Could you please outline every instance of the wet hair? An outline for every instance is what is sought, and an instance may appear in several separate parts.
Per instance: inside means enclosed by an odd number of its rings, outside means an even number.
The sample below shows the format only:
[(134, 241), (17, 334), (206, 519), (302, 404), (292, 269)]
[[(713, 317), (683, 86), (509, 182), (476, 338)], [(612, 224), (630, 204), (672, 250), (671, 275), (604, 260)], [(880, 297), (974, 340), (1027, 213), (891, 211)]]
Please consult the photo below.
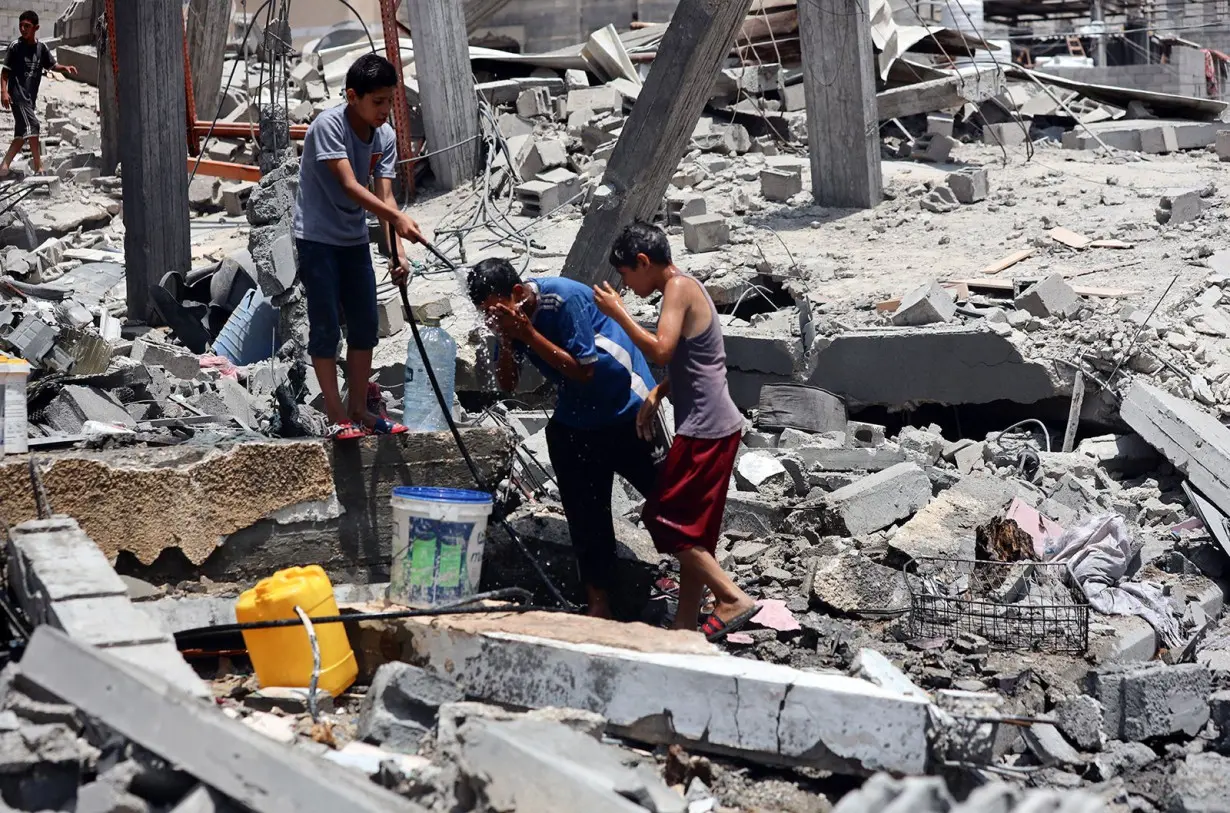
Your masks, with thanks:
[(346, 89), (355, 91), (356, 95), (361, 97), (379, 90), (395, 87), (397, 83), (397, 72), (391, 62), (376, 53), (369, 53), (358, 58), (350, 67), (346, 76)]
[(40, 25), (38, 14), (32, 10), (27, 10), (20, 15), (19, 19), (19, 23), (29, 22), (36, 27)]
[(615, 240), (610, 251), (609, 263), (616, 268), (630, 268), (635, 266), (637, 255), (644, 254), (654, 265), (669, 265), (672, 261), (671, 251), (667, 235), (659, 228), (639, 220), (626, 226)]
[(469, 272), (467, 282), (470, 299), (477, 306), (481, 306), (490, 296), (511, 297), (515, 286), (521, 283), (520, 277), (509, 260), (502, 258), (488, 258), (477, 263)]

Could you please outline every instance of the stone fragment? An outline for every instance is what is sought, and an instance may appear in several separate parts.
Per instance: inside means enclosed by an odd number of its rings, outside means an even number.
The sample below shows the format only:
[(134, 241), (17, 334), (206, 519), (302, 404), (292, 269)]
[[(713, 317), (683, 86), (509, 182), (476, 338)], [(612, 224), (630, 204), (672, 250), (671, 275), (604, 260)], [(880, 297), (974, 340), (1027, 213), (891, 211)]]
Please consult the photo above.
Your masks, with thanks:
[(1179, 189), (1162, 196), (1155, 212), (1157, 223), (1174, 225), (1195, 220), (1201, 216), (1203, 208), (1200, 189)]
[(952, 295), (937, 282), (933, 281), (917, 288), (905, 295), (891, 318), (892, 324), (900, 326), (919, 326), (950, 321), (956, 314), (956, 305)]
[(516, 102), (516, 111), (518, 115), (528, 119), (538, 116), (550, 116), (554, 109), (549, 90), (544, 87), (533, 87), (522, 91), (518, 96)]
[(729, 227), (724, 217), (717, 214), (705, 214), (682, 219), (685, 245), (690, 252), (701, 253), (715, 250), (729, 244), (730, 232)]
[(846, 436), (849, 446), (863, 448), (877, 448), (884, 445), (886, 441), (886, 431), (884, 426), (864, 422), (850, 421), (847, 426)]
[(1156, 761), (1158, 757), (1154, 750), (1142, 743), (1113, 740), (1107, 743), (1103, 752), (1094, 757), (1092, 762), (1094, 778), (1104, 782), (1120, 775), (1129, 776), (1138, 770)]
[(989, 193), (988, 172), (984, 169), (967, 169), (958, 172), (950, 173), (946, 178), (946, 183), (961, 204), (972, 204), (986, 199)]
[(58, 431), (68, 435), (79, 434), (87, 420), (105, 424), (134, 428), (135, 422), (123, 406), (109, 393), (95, 388), (76, 385), (66, 385), (47, 407), (45, 412), (48, 422)]
[(983, 144), (1008, 147), (1024, 144), (1028, 138), (1027, 129), (1029, 125), (1016, 122), (995, 124), (985, 124), (983, 128)]
[(791, 490), (791, 479), (782, 463), (771, 455), (759, 453), (748, 453), (741, 456), (736, 465), (734, 474), (738, 490), (755, 492), (773, 498), (783, 499)]
[(758, 560), (763, 553), (768, 549), (768, 545), (757, 542), (745, 541), (736, 545), (731, 551), (731, 555), (738, 564), (747, 564)]
[(899, 571), (878, 564), (854, 551), (847, 551), (834, 556), (819, 558), (812, 580), (811, 598), (814, 605), (828, 612), (845, 615), (857, 615), (863, 612), (877, 613), (887, 610), (899, 610), (909, 607), (909, 596), (903, 574)]
[(1066, 766), (1083, 764), (1082, 756), (1063, 737), (1053, 724), (1047, 723), (1035, 723), (1022, 729), (1022, 735), (1028, 747), (1043, 764), (1049, 766)]
[(219, 178), (202, 176), (193, 179), (189, 186), (189, 202), (192, 210), (202, 213), (220, 211), (222, 206), (221, 182)]
[(1227, 809), (1227, 790), (1230, 786), (1230, 758), (1214, 753), (1195, 753), (1189, 755), (1176, 768), (1170, 777), (1165, 809), (1170, 813), (1221, 813)]
[(960, 204), (952, 190), (947, 186), (937, 186), (931, 190), (920, 200), (920, 204), (923, 209), (934, 213), (947, 213), (960, 208)]
[(823, 513), (826, 529), (831, 533), (858, 536), (880, 530), (911, 516), (930, 501), (932, 494), (930, 479), (915, 463), (901, 463), (864, 478), (825, 497)]
[(1157, 662), (1143, 664), (1111, 664), (1103, 666), (1092, 674), (1091, 681), (1094, 696), (1104, 706), (1103, 729), (1109, 737), (1129, 741), (1138, 741), (1167, 736), (1181, 732), (1194, 737), (1210, 718), (1208, 698), (1211, 692), (1211, 678), (1207, 667), (1197, 664), (1180, 664), (1172, 666)]
[(1068, 317), (1073, 315), (1081, 308), (1081, 298), (1060, 274), (1054, 274), (1046, 279), (1033, 285), (1015, 299), (1016, 308), (1039, 318), (1046, 318), (1054, 316)]
[(911, 426), (906, 426), (899, 433), (895, 441), (897, 445), (922, 466), (930, 466), (935, 464), (940, 458), (946, 442), (942, 436), (926, 430)]
[(766, 168), (760, 172), (761, 195), (767, 200), (778, 202), (786, 202), (792, 197), (803, 190), (802, 174), (787, 172), (771, 168)]
[(443, 704), (464, 701), (464, 692), (453, 683), (421, 668), (400, 662), (388, 662), (379, 667), (361, 706), (357, 731), (358, 738), (399, 752), (414, 753), (422, 736), (434, 727), (437, 710)]
[(1102, 750), (1105, 739), (1102, 727), (1104, 712), (1102, 705), (1095, 699), (1087, 695), (1077, 695), (1059, 703), (1052, 712), (1059, 730), (1080, 749), (1087, 752), (1096, 752)]

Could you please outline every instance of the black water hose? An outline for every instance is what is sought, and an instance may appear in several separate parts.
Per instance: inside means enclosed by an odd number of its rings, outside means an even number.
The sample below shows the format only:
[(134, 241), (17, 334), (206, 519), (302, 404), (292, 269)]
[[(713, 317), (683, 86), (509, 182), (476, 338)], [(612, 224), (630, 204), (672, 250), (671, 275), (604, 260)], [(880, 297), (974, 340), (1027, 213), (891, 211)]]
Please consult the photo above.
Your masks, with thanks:
[[(471, 456), (452, 415), (452, 404), (446, 401), (422, 340), (417, 321), (409, 302), (407, 285), (405, 281), (398, 285), (406, 319), (409, 324), (428, 377), (445, 420), (472, 476), (479, 489), (494, 495), (495, 491), (486, 481)], [(578, 607), (565, 598), (507, 520), (501, 517), (499, 524), (529, 563), (552, 597), (570, 612), (579, 611)], [(424, 238), (422, 245), (453, 272), (459, 271), (455, 263)], [(399, 239), (394, 230), (390, 228), (390, 248), (392, 264), (395, 268), (399, 262)]]

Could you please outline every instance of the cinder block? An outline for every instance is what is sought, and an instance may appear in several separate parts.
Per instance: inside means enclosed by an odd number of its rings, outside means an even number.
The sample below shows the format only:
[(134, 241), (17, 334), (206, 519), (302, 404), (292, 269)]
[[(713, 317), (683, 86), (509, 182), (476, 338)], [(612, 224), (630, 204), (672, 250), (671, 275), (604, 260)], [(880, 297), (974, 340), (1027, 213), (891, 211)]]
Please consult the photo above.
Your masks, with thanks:
[(518, 95), (516, 103), (517, 114), (523, 117), (530, 118), (538, 116), (551, 116), (554, 109), (549, 91), (542, 87), (534, 87), (523, 91)]
[(1193, 221), (1201, 217), (1203, 206), (1199, 189), (1188, 189), (1184, 190), (1173, 190), (1162, 196), (1158, 207), (1155, 212), (1156, 219), (1161, 224), (1176, 224)]
[(942, 134), (932, 134), (917, 141), (910, 156), (916, 160), (921, 160), (936, 163), (944, 163), (948, 160), (957, 142), (953, 137)]
[(900, 326), (917, 326), (950, 321), (956, 314), (956, 305), (952, 295), (937, 282), (933, 281), (915, 289), (906, 295), (892, 317), (892, 324)]
[(700, 253), (715, 250), (729, 243), (729, 227), (724, 217), (717, 214), (705, 214), (682, 219), (685, 245), (691, 252)]
[(800, 82), (793, 85), (783, 86), (779, 91), (784, 111), (802, 111), (806, 109), (806, 93), (804, 84)]
[(927, 118), (927, 132), (936, 135), (940, 135), (952, 138), (954, 127), (954, 120), (953, 116), (944, 114), (929, 114)]
[(536, 179), (517, 186), (515, 191), (518, 201), (522, 204), (524, 213), (531, 216), (542, 216), (562, 206), (580, 192), (581, 178), (568, 170), (560, 168), (540, 174)]
[(970, 204), (987, 199), (989, 191), (988, 172), (984, 169), (969, 169), (958, 172), (951, 173), (946, 177), (946, 182), (961, 204)]
[(911, 516), (926, 505), (932, 497), (931, 483), (925, 472), (914, 463), (902, 463), (861, 479), (850, 485), (834, 491), (825, 497), (822, 512), (826, 532), (855, 536), (872, 533)]
[(616, 110), (622, 106), (622, 98), (614, 87), (607, 85), (594, 87), (578, 88), (569, 91), (567, 97), (567, 108), (569, 115), (573, 113), (587, 109), (596, 113), (606, 112)]
[(669, 193), (666, 200), (668, 225), (680, 226), (684, 218), (707, 214), (707, 205), (704, 196), (678, 193)]
[(527, 180), (532, 179), (544, 171), (565, 166), (568, 159), (567, 149), (563, 141), (555, 138), (539, 140), (531, 143), (525, 151), (519, 167), (520, 177)]
[(778, 202), (785, 202), (795, 195), (801, 192), (803, 187), (801, 174), (787, 172), (775, 169), (763, 169), (760, 174), (761, 193), (766, 200)]
[(1215, 143), (1217, 155), (1222, 162), (1230, 161), (1230, 130), (1220, 130), (1217, 134)]
[(1065, 280), (1061, 274), (1055, 274), (1032, 286), (1015, 299), (1016, 308), (1039, 318), (1047, 318), (1053, 316), (1070, 316), (1076, 313), (1081, 305), (1081, 298)]
[(1104, 712), (1103, 726), (1108, 737), (1128, 741), (1140, 741), (1184, 732), (1189, 737), (1198, 734), (1210, 717), (1209, 698), (1211, 691), (1211, 678), (1207, 668), (1198, 664), (1180, 664), (1172, 666), (1156, 662), (1147, 664), (1110, 665), (1097, 670), (1091, 677), (1092, 695), (1103, 704)]
[(236, 217), (244, 215), (247, 202), (257, 184), (250, 181), (242, 181), (224, 185), (221, 189), (222, 205), (228, 215)]
[(1028, 137), (1026, 131), (1029, 123), (1022, 124), (1015, 122), (983, 125), (983, 142), (987, 144), (1000, 145), (1007, 147), (1024, 144)]
[(165, 345), (155, 343), (140, 337), (133, 344), (131, 355), (132, 359), (143, 364), (161, 367), (173, 376), (183, 379), (194, 379), (200, 371), (200, 360), (196, 356)]
[(403, 307), (399, 296), (393, 296), (378, 303), (378, 334), (380, 338), (386, 338), (400, 332), (405, 326), (405, 321)]

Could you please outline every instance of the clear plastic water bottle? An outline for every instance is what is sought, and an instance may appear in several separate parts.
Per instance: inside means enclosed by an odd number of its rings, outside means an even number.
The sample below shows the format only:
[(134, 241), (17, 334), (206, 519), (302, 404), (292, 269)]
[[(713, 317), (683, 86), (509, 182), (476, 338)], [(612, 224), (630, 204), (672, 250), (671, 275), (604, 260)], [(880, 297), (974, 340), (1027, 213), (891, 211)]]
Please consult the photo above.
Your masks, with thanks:
[[(448, 429), (448, 423), (441, 409), (416, 342), (412, 335), (409, 340), (405, 374), (403, 423), (412, 432), (443, 431)], [(445, 402), (451, 410), (454, 397), (457, 349), (456, 343), (446, 331), (439, 327), (438, 320), (420, 319), (420, 333), (427, 356), (443, 394)]]

